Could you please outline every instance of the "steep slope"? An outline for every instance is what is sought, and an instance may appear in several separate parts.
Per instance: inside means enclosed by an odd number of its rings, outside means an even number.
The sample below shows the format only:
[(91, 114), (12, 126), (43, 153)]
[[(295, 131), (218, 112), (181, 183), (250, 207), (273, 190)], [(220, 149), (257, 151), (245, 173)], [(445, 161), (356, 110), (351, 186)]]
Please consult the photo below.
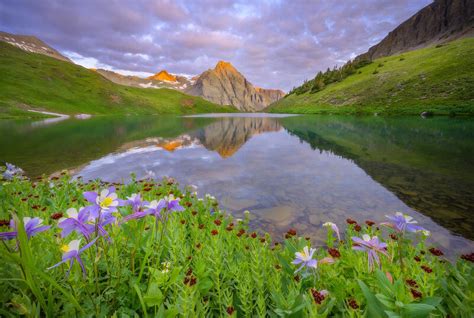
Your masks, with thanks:
[(257, 89), (239, 72), (229, 62), (219, 61), (214, 69), (207, 70), (199, 76), (191, 87), (185, 90), (185, 92), (195, 96), (200, 96), (207, 100), (223, 105), (232, 105), (242, 111), (257, 111), (261, 110), (266, 106), (282, 97), (284, 92), (273, 90), (267, 90)]
[(40, 54), (27, 52), (4, 42), (0, 42), (0, 117), (31, 116), (32, 114), (24, 110), (30, 109), (45, 110), (68, 114), (86, 113), (93, 114), (138, 114), (171, 113), (226, 112), (234, 110), (228, 107), (219, 106), (197, 97), (189, 96), (174, 90), (164, 89), (154, 90), (129, 87), (114, 84), (95, 72), (76, 65)]
[(462, 37), (474, 35), (474, 1), (470, 0), (437, 0), (425, 7), (392, 31), (378, 44), (370, 48), (368, 52), (361, 55), (355, 59), (365, 59), (372, 60), (381, 57), (388, 56), (417, 48), (425, 47), (434, 44), (442, 43)]
[(41, 54), (60, 60), (64, 61), (71, 62), (68, 58), (62, 55), (57, 51), (42, 41), (37, 38), (33, 36), (21, 35), (17, 35), (4, 32), (0, 31), (0, 41), (8, 43), (17, 47), (25, 51), (35, 53)]
[(398, 55), (376, 59), (372, 63), (361, 68), (354, 74), (341, 81), (328, 85), (322, 90), (315, 93), (307, 92), (299, 95), (291, 94), (270, 106), (267, 110), (271, 112), (292, 113), (369, 113), (392, 114), (419, 114), (424, 111), (431, 111), (438, 114), (474, 114), (474, 47), (474, 38), (453, 41), (440, 47), (431, 47), (408, 52)]

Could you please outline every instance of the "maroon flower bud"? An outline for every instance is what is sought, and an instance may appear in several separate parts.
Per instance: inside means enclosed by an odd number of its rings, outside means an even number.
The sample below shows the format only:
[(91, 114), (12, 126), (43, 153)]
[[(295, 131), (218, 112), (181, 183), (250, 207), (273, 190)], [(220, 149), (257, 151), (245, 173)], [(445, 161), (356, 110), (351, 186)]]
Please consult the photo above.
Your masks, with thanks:
[(406, 282), (409, 286), (414, 287), (418, 287), (418, 285), (415, 280), (411, 279), (407, 279)]
[(366, 220), (365, 223), (369, 226), (371, 227), (372, 226), (376, 223), (375, 222), (370, 220)]
[(361, 230), (361, 226), (358, 224), (356, 224), (354, 228), (356, 230), (354, 231), (360, 232)]
[(186, 222), (186, 220), (182, 219), (181, 218), (180, 223), (184, 225)]
[(228, 306), (226, 310), (227, 313), (230, 317), (234, 312), (235, 310), (233, 306)]
[(333, 258), (339, 258), (341, 256), (339, 251), (337, 250), (339, 249), (334, 248), (330, 248), (329, 247), (328, 252)]
[(220, 226), (222, 222), (220, 219), (216, 219), (215, 221), (214, 219), (214, 224), (218, 226)]
[(194, 217), (197, 213), (198, 212), (194, 210), (191, 212)]
[(415, 256), (414, 259), (415, 261), (420, 262), (421, 260), (422, 259), (418, 256)]
[(413, 298), (417, 299), (418, 298), (422, 298), (422, 293), (412, 288), (411, 287), (410, 291), (413, 297)]
[(250, 236), (253, 238), (256, 238), (257, 236), (257, 235), (254, 231), (253, 234), (252, 232)]
[(430, 248), (429, 250), (431, 254), (435, 255), (436, 256), (441, 256), (445, 254), (440, 250), (436, 248)]
[(422, 265), (421, 268), (427, 273), (432, 273), (433, 270), (429, 267), (425, 265)]
[(214, 228), (211, 232), (212, 235), (214, 236), (218, 234), (218, 231), (215, 229)]
[(55, 213), (51, 215), (51, 219), (55, 220), (59, 219), (63, 217), (63, 213)]
[(359, 306), (355, 299), (350, 299), (348, 302), (348, 304), (352, 309), (356, 310), (360, 307)]
[(353, 224), (357, 224), (357, 221), (354, 220), (350, 218), (347, 218), (346, 221), (347, 223), (353, 225)]
[(314, 301), (315, 301), (316, 304), (321, 304), (324, 299), (326, 298), (324, 293), (322, 293), (313, 288), (310, 290)]
[(465, 254), (461, 255), (461, 259), (474, 263), (474, 251), (473, 253), (467, 254)]

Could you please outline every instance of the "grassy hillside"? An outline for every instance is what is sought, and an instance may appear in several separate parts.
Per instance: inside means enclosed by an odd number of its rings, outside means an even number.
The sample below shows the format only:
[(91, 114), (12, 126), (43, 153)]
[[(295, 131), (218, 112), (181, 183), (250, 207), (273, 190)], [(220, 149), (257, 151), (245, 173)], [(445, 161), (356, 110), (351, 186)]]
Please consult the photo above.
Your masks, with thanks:
[(28, 53), (6, 43), (0, 41), (0, 118), (28, 116), (39, 116), (30, 112), (26, 112), (27, 109), (45, 110), (68, 114), (86, 113), (91, 114), (143, 114), (162, 113), (179, 114), (184, 113), (225, 112), (234, 111), (231, 107), (217, 105), (198, 97), (189, 96), (174, 90), (164, 89), (145, 89), (128, 87), (115, 84), (105, 79), (100, 75), (83, 67), (51, 58), (40, 54)]
[(322, 90), (315, 93), (307, 92), (299, 95), (291, 94), (267, 108), (268, 112), (289, 113), (357, 113), (408, 114), (418, 114), (424, 111), (431, 111), (436, 114), (474, 114), (474, 37), (451, 42), (440, 47), (430, 47), (393, 56), (377, 59), (370, 64), (358, 69), (356, 73), (338, 82), (328, 85)]

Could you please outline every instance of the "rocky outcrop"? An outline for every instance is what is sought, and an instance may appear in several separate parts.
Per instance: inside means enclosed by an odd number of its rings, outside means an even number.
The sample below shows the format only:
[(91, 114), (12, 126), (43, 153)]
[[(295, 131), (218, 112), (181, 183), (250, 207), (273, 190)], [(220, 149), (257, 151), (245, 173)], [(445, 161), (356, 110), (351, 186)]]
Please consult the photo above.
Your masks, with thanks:
[(6, 42), (19, 48), (25, 51), (40, 54), (46, 55), (53, 58), (64, 61), (71, 62), (71, 60), (64, 56), (44, 42), (33, 36), (21, 35), (17, 35), (4, 32), (0, 32), (0, 41)]
[(366, 59), (370, 60), (403, 52), (439, 43), (445, 42), (466, 36), (474, 36), (474, 1), (470, 0), (437, 0), (422, 9), (410, 18), (401, 24), (387, 35), (381, 42), (371, 48), (365, 53), (357, 57), (356, 60)]
[(195, 82), (190, 88), (185, 90), (186, 93), (196, 96), (200, 96), (212, 102), (223, 105), (232, 105), (242, 111), (257, 111), (261, 110), (271, 103), (284, 96), (284, 92), (277, 90), (269, 90), (256, 88), (239, 72), (229, 62), (219, 61), (214, 69), (207, 70), (198, 77)]

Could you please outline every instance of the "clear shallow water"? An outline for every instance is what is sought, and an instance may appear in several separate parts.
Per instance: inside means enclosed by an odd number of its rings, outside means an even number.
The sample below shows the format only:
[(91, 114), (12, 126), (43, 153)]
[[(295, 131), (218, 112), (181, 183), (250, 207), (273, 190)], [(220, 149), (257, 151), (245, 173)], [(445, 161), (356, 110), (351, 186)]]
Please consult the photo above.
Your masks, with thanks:
[(245, 113), (245, 116), (173, 117), (106, 117), (83, 120), (69, 120), (41, 125), (27, 121), (0, 121), (0, 160), (10, 161), (22, 167), (31, 175), (49, 173), (66, 168), (71, 168), (86, 179), (101, 178), (108, 181), (127, 181), (132, 171), (140, 178), (152, 173), (158, 179), (164, 176), (172, 176), (182, 184), (193, 184), (198, 186), (200, 196), (209, 193), (219, 198), (222, 208), (240, 218), (245, 210), (252, 211), (254, 227), (280, 235), (290, 227), (295, 227), (300, 233), (312, 237), (317, 244), (326, 236), (321, 224), (328, 220), (343, 225), (347, 216), (362, 221), (368, 219), (379, 221), (385, 220), (385, 214), (401, 211), (411, 214), (424, 226), (434, 233), (433, 239), (446, 250), (460, 252), (474, 249), (474, 221), (471, 217), (474, 209), (474, 121), (469, 119), (435, 118), (431, 119), (323, 116), (272, 117), (259, 114), (255, 117)]

